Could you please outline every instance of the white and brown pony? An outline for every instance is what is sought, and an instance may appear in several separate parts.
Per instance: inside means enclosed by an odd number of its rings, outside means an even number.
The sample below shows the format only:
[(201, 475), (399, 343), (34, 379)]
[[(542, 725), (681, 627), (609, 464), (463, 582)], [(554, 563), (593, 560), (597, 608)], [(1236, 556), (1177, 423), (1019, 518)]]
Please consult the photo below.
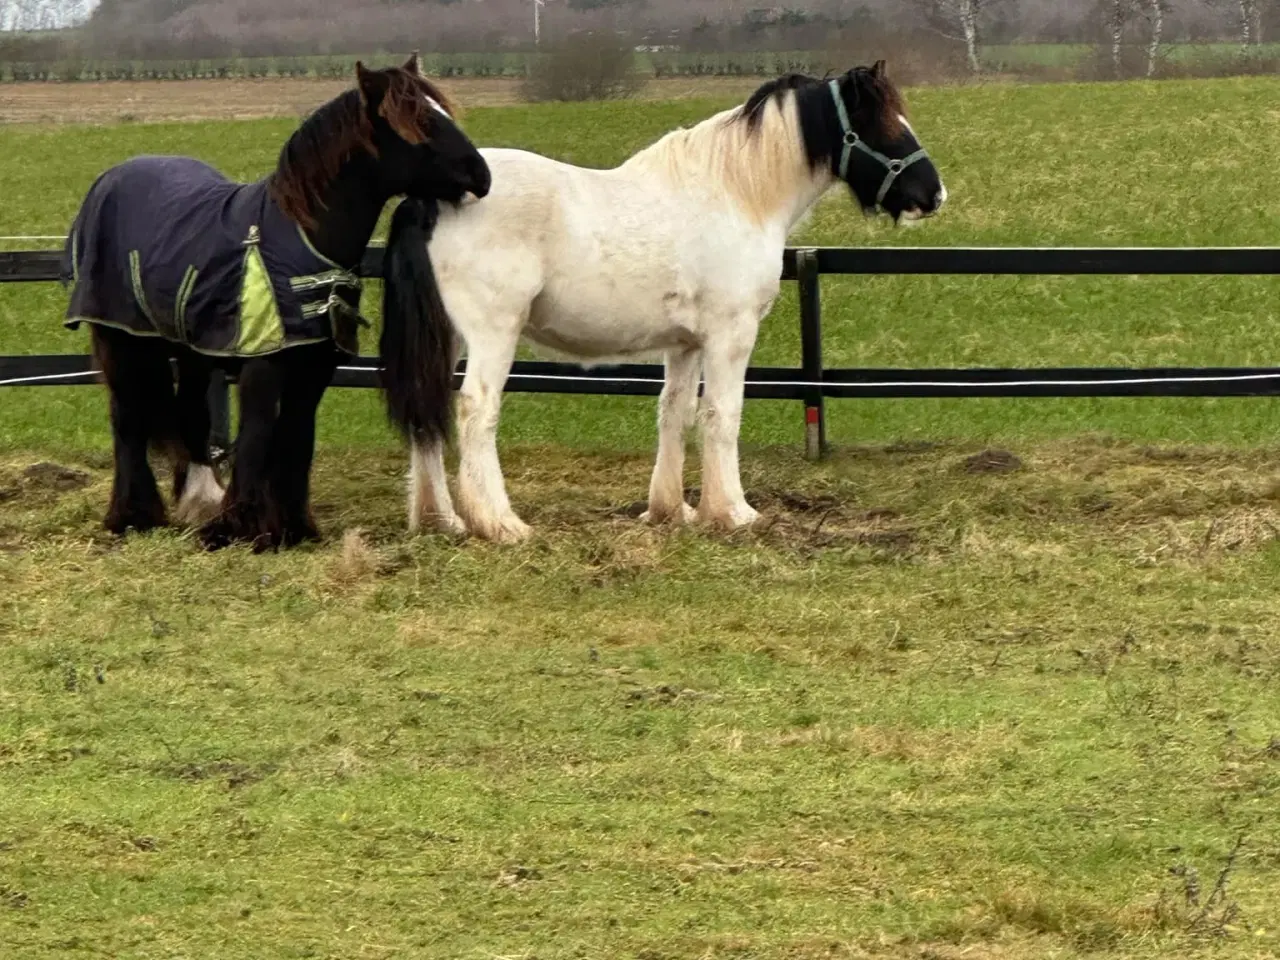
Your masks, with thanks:
[[(493, 176), (492, 192), (478, 203), (429, 211), (419, 233), (427, 239), (428, 258), (418, 264), (424, 289), (424, 321), (440, 331), (448, 324), (465, 343), (467, 363), (457, 409), (459, 456), (456, 508), (448, 490), (441, 441), (420, 428), (440, 412), (399, 408), (391, 416), (410, 438), (409, 528), (434, 528), (504, 542), (520, 541), (531, 532), (509, 503), (497, 454), (496, 433), (504, 385), (521, 339), (588, 365), (661, 352), (665, 362), (665, 383), (658, 406), (659, 442), (645, 519), (651, 522), (698, 520), (727, 530), (751, 523), (758, 515), (745, 499), (739, 474), (738, 441), (745, 375), (759, 325), (778, 295), (784, 247), (790, 230), (830, 187), (844, 180), (866, 213), (886, 212), (895, 222), (929, 217), (946, 201), (944, 185), (905, 117), (905, 109), (881, 62), (827, 80), (791, 74), (762, 85), (745, 103), (688, 128), (672, 131), (613, 170), (584, 169), (516, 149), (482, 149)], [(696, 511), (683, 501), (683, 435), (694, 419), (700, 376), (706, 380), (701, 417), (703, 444), (702, 495)]]

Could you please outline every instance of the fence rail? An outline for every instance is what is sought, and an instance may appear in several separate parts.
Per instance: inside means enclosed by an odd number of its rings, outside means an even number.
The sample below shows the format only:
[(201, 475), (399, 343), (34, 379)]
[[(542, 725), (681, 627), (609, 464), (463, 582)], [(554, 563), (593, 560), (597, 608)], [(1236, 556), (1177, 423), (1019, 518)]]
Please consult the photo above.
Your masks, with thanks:
[[(1280, 276), (1280, 247), (1171, 248), (839, 248), (787, 248), (782, 263), (782, 278), (799, 284), (802, 361), (800, 368), (751, 367), (747, 375), (747, 397), (804, 401), (806, 453), (815, 458), (825, 449), (825, 398), (861, 398), (1233, 396), (1271, 396), (1280, 394), (1280, 368), (1203, 368), (857, 369), (825, 369), (822, 360), (820, 276), (825, 275), (1140, 275), (1163, 276), (1216, 275)], [(663, 369), (656, 365), (625, 365), (584, 369), (572, 364), (517, 361), (505, 387), (511, 392), (656, 396), (662, 387)], [(95, 380), (87, 355), (32, 356), (0, 356), (0, 386), (81, 384)], [(56, 282), (61, 251), (0, 252), (0, 282)], [(377, 387), (377, 358), (358, 358), (339, 367), (332, 385), (341, 387)], [(381, 276), (383, 249), (371, 246), (359, 270), (366, 277)], [(225, 390), (210, 397), (226, 437)], [(454, 380), (459, 383), (465, 360)]]

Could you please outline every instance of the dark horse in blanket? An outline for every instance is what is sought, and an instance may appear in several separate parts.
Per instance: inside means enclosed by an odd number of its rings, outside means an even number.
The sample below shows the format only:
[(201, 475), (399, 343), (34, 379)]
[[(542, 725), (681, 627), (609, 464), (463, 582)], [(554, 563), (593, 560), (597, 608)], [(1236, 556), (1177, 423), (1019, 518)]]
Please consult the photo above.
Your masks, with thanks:
[[(386, 273), (383, 383), (390, 407), (419, 412), (409, 419), (424, 436), (444, 436), (451, 402), (420, 371), (454, 361), (449, 331), (417, 328), (423, 315), (415, 286), (425, 253), (420, 230), (438, 200), (455, 204), (488, 194), (491, 179), (486, 163), (454, 121), (446, 98), (419, 73), (416, 55), (403, 66), (371, 71), (357, 63), (357, 86), (316, 110), (283, 146), (275, 172), (253, 184), (234, 183), (205, 163), (186, 157), (138, 157), (107, 170), (92, 186), (74, 222), (64, 253), (63, 280), (72, 288), (65, 325), (91, 324), (94, 359), (110, 391), (115, 474), (104, 526), (116, 533), (164, 526), (168, 517), (147, 457), (151, 446), (166, 452), (173, 465), (176, 520), (199, 528), (199, 538), (209, 550), (242, 540), (261, 550), (318, 538), (308, 499), (317, 407), (342, 355), (358, 353), (360, 279), (356, 272), (386, 202), (406, 195), (394, 220)], [(241, 416), (229, 486), (224, 495), (211, 462), (207, 385), (216, 366), (238, 377)]]

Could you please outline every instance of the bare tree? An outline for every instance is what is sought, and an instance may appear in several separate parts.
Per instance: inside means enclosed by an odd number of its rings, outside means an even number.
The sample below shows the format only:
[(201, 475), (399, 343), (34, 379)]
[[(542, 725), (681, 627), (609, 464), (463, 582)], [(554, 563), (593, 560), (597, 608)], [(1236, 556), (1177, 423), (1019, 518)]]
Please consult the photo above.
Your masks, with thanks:
[(1111, 45), (1111, 56), (1113, 68), (1116, 79), (1123, 79), (1123, 45), (1125, 29), (1134, 12), (1133, 0), (1105, 0), (1104, 11), (1105, 25)]
[(1164, 27), (1165, 16), (1168, 10), (1168, 0), (1147, 0), (1146, 15), (1150, 23), (1150, 35), (1147, 50), (1147, 60), (1146, 75), (1149, 79), (1154, 76), (1156, 71)]
[(87, 13), (85, 0), (0, 0), (0, 30), (27, 31), (56, 29), (76, 25), (85, 19)]
[(949, 39), (964, 42), (969, 69), (975, 74), (981, 72), (981, 62), (979, 54), (979, 19), (988, 0), (916, 0), (916, 5), (923, 15), (926, 22), (934, 31)]
[(1250, 52), (1249, 48), (1261, 43), (1262, 8), (1265, 0), (1206, 0), (1206, 6), (1216, 10), (1230, 11), (1236, 25), (1236, 34), (1240, 42), (1240, 56), (1247, 56)]
[(1261, 5), (1260, 0), (1237, 0), (1241, 42), (1241, 55), (1247, 55), (1249, 46), (1261, 44)]

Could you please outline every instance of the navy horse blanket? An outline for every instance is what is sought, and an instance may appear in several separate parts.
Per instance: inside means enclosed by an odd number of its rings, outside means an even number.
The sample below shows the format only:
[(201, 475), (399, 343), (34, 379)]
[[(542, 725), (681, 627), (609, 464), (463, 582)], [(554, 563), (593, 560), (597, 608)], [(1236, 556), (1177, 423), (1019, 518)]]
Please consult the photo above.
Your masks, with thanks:
[(215, 356), (255, 357), (303, 344), (331, 341), (352, 356), (358, 353), (360, 278), (315, 252), (301, 228), (280, 210), (269, 195), (267, 180), (246, 184), (234, 183), (208, 164), (186, 157), (142, 156), (112, 167), (93, 184), (76, 218), (64, 250), (61, 275), (72, 291), (64, 325), (75, 330), (81, 322), (115, 327), (140, 336), (158, 336)]

